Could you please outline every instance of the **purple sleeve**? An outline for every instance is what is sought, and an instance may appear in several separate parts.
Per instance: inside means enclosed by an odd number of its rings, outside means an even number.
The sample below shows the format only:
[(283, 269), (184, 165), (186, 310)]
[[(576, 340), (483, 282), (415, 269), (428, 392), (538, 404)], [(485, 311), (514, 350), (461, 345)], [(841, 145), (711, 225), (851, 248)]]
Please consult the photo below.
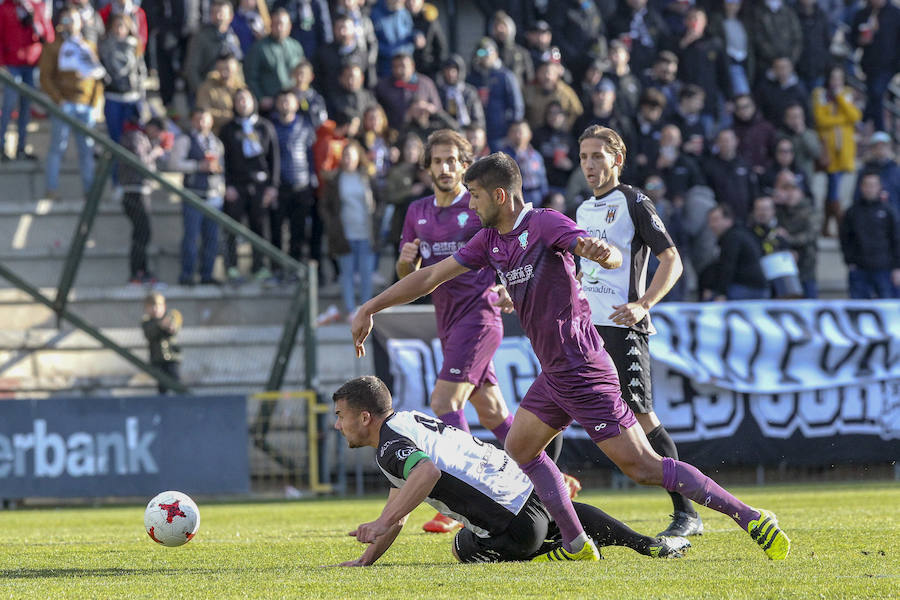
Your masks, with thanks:
[(578, 237), (589, 237), (588, 233), (568, 217), (557, 211), (550, 209), (546, 209), (540, 212), (541, 236), (548, 245), (562, 251), (572, 252), (577, 244)]
[(408, 208), (404, 220), (404, 222), (398, 248), (402, 249), (404, 244), (413, 242), (416, 237), (415, 227), (416, 221), (417, 204), (413, 203)]
[(489, 265), (487, 258), (488, 254), (486, 250), (486, 241), (489, 229), (483, 228), (470, 239), (463, 248), (459, 249), (453, 256), (459, 264), (471, 270), (478, 270)]

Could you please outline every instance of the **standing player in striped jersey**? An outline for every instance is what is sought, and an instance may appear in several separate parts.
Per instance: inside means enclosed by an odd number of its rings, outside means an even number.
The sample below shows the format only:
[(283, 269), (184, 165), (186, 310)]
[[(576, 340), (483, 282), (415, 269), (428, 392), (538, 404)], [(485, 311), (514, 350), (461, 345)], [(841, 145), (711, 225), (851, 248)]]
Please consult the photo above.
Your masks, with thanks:
[[(591, 320), (590, 307), (575, 273), (573, 254), (598, 263), (605, 268), (617, 268), (623, 263), (620, 250), (591, 235), (556, 210), (534, 209), (523, 201), (521, 173), (513, 158), (496, 152), (471, 165), (463, 178), (470, 194), (470, 203), (484, 226), (460, 251), (436, 264), (413, 273), (362, 305), (350, 325), (358, 358), (365, 355), (365, 342), (374, 325), (373, 314), (392, 306), (408, 303), (468, 271), (491, 267), (500, 274), (543, 370), (531, 385), (515, 415), (503, 447), (532, 482), (537, 494), (559, 528), (563, 545), (533, 560), (599, 560), (599, 553), (581, 523), (566, 490), (561, 472), (542, 450), (576, 419), (597, 445), (627, 476), (644, 485), (657, 485), (682, 494), (733, 519), (772, 560), (783, 560), (789, 553), (790, 541), (771, 513), (748, 506), (690, 464), (658, 455), (652, 448), (629, 407), (623, 403), (616, 370)], [(613, 154), (605, 154), (608, 169), (615, 160)]]
[[(481, 425), (491, 430), (500, 442), (504, 441), (512, 419), (498, 386), (492, 359), (503, 337), (500, 306), (509, 312), (513, 307), (504, 287), (495, 284), (495, 272), (488, 268), (467, 273), (435, 290), (432, 295), (444, 362), (431, 395), (430, 405), (435, 414), (445, 423), (467, 432), (469, 428), (464, 412), (465, 402), (470, 401), (477, 412)], [(463, 174), (472, 161), (471, 144), (457, 132), (445, 128), (428, 136), (423, 162), (433, 181), (435, 194), (415, 201), (409, 206), (405, 217), (396, 272), (401, 279), (423, 266), (429, 266), (451, 256), (479, 231), (482, 226), (475, 212), (469, 208), (469, 195), (462, 183)], [(422, 527), (427, 531), (437, 533), (454, 531), (460, 524), (439, 513)], [(567, 482), (572, 496), (582, 486), (570, 476)]]
[[(682, 273), (682, 260), (652, 202), (641, 190), (619, 183), (619, 175), (624, 165), (626, 148), (619, 134), (611, 129), (595, 125), (587, 128), (579, 138), (581, 168), (595, 195), (578, 206), (576, 217), (577, 224), (591, 235), (605, 240), (622, 251), (625, 259), (619, 269), (605, 270), (588, 261), (582, 263), (582, 286), (591, 308), (592, 321), (616, 367), (623, 398), (634, 413), (652, 447), (660, 456), (678, 459), (675, 444), (653, 410), (650, 370), (649, 335), (654, 332), (648, 311), (667, 294)], [(675, 491), (670, 491), (674, 509), (671, 523), (660, 535), (685, 536), (702, 534), (703, 524), (691, 501)], [(647, 262), (651, 251), (659, 260), (659, 267), (647, 286)]]
[[(347, 382), (333, 394), (336, 417), (335, 428), (341, 432), (351, 447), (376, 447), (376, 463), (393, 487), (379, 519), (361, 525), (349, 534), (370, 545), (358, 559), (345, 562), (339, 566), (367, 566), (373, 564), (393, 543), (411, 511), (422, 502), (427, 502), (442, 513), (463, 522), (466, 527), (453, 538), (452, 554), (462, 562), (488, 562), (526, 560), (542, 552), (558, 552), (559, 541), (548, 541), (558, 536), (558, 530), (536, 494), (530, 481), (503, 451), (443, 422), (416, 411), (393, 412), (390, 392), (381, 380), (373, 376), (363, 376)], [(575, 502), (576, 512), (597, 545), (623, 545), (650, 557), (679, 558), (690, 545), (686, 538), (652, 538), (639, 534), (595, 507)]]

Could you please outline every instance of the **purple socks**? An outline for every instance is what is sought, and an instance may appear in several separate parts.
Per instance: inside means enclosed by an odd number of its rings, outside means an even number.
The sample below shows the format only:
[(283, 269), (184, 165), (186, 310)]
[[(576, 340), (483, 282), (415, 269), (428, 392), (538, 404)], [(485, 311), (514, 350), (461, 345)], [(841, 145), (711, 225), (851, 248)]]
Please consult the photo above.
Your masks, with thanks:
[(495, 437), (501, 444), (505, 444), (504, 443), (513, 421), (513, 415), (511, 412), (502, 423), (496, 427), (491, 430)]
[(536, 493), (548, 510), (559, 528), (565, 547), (570, 550), (570, 543), (585, 532), (577, 516), (561, 473), (555, 463), (549, 458), (544, 451), (538, 457), (519, 466), (532, 482)]
[(736, 498), (707, 476), (691, 465), (668, 457), (663, 457), (663, 487), (668, 491), (677, 492), (699, 504), (727, 515), (734, 520), (745, 530), (749, 522), (758, 517), (759, 513)]
[(446, 424), (467, 432), (470, 432), (469, 426), (464, 414), (464, 409), (460, 409), (458, 410), (449, 412), (442, 415), (438, 415), (438, 418)]

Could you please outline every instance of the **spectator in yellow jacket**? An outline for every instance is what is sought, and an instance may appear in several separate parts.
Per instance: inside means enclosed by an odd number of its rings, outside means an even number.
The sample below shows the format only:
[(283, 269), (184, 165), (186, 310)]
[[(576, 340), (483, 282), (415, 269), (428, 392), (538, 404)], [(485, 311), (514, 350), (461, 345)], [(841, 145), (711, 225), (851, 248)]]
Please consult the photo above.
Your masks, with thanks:
[(831, 220), (839, 220), (841, 216), (839, 193), (841, 179), (844, 173), (856, 171), (857, 150), (854, 134), (855, 125), (861, 120), (862, 113), (853, 103), (852, 90), (845, 85), (845, 74), (842, 67), (836, 65), (829, 70), (825, 87), (816, 88), (813, 93), (812, 103), (815, 126), (823, 142), (825, 158), (825, 169), (828, 174), (828, 187), (822, 233), (826, 236), (830, 234), (828, 228)]

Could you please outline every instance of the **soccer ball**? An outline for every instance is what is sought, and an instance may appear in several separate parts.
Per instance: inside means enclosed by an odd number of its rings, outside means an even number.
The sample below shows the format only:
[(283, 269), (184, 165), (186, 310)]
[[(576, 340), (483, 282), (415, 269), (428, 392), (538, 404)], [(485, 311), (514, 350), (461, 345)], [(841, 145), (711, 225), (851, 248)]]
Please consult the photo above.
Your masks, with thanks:
[(148, 534), (155, 542), (169, 547), (180, 546), (191, 540), (198, 530), (200, 521), (199, 511), (193, 500), (185, 494), (177, 491), (166, 491), (157, 495), (149, 502), (145, 511), (144, 520), (145, 528)]

